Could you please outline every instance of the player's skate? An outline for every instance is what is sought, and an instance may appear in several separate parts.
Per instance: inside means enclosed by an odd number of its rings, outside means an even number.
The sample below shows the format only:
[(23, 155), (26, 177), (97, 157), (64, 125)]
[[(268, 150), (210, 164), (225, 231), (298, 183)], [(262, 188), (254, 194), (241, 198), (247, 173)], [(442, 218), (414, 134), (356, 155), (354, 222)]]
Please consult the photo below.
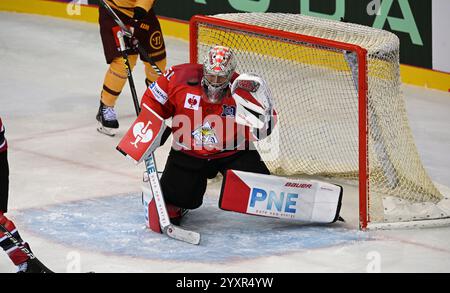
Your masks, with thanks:
[(54, 273), (44, 265), (36, 258), (32, 259), (30, 259), (22, 264), (18, 266), (18, 272), (16, 273)]
[(119, 126), (116, 113), (114, 109), (114, 107), (111, 107), (107, 106), (100, 101), (100, 104), (98, 112), (96, 118), (99, 123), (97, 130), (101, 133), (105, 134), (109, 136), (114, 136)]

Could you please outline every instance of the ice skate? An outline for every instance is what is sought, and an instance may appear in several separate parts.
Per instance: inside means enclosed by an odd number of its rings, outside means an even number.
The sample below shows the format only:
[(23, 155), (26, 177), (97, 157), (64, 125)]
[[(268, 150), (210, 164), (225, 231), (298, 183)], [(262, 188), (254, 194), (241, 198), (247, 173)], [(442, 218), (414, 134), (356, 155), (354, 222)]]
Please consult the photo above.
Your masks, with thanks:
[(100, 104), (98, 112), (96, 118), (99, 124), (97, 131), (106, 135), (111, 136), (115, 136), (116, 133), (119, 126), (116, 113), (114, 109), (114, 107), (111, 107), (107, 106), (100, 101)]
[(180, 226), (181, 222), (183, 218), (189, 211), (188, 209), (181, 208), (174, 206), (170, 204), (166, 204), (167, 209), (169, 214), (170, 220), (173, 225)]

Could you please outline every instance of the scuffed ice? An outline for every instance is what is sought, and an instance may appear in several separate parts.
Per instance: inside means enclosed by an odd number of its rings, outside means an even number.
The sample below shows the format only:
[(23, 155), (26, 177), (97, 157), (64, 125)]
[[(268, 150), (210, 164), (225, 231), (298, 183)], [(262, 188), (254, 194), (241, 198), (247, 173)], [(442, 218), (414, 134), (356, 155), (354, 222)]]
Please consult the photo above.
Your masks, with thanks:
[(145, 228), (143, 210), (139, 194), (124, 194), (96, 199), (71, 202), (33, 209), (22, 210), (20, 216), (23, 223), (30, 231), (38, 231), (40, 237), (67, 245), (84, 249), (127, 256), (150, 259), (205, 262), (214, 261), (219, 262), (290, 253), (303, 250), (335, 246), (368, 239), (366, 233), (345, 229), (338, 224), (321, 226), (305, 225), (274, 219), (258, 217), (223, 211), (218, 208), (216, 198), (206, 197), (202, 207), (187, 214), (183, 223), (183, 227), (202, 233), (201, 246), (195, 246), (171, 239), (163, 235), (152, 232)]

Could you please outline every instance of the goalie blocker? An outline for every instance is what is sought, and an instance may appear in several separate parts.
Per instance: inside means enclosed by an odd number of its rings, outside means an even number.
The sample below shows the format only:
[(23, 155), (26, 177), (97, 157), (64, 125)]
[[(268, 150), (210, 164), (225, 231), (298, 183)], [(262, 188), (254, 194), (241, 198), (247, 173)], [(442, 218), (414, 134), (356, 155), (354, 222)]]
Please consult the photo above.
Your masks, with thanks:
[(164, 131), (167, 130), (171, 130), (165, 124), (163, 118), (151, 109), (147, 104), (143, 103), (141, 112), (130, 128), (126, 133), (116, 148), (119, 151), (124, 155), (132, 159), (138, 163), (140, 163), (161, 145), (162, 145), (167, 138), (171, 131)]
[(222, 188), (219, 203), (219, 207), (224, 210), (254, 215), (315, 223), (333, 223), (340, 219), (339, 215), (340, 211), (343, 193), (343, 189), (341, 186), (314, 180), (308, 180), (296, 179), (231, 170), (228, 170), (222, 184)]

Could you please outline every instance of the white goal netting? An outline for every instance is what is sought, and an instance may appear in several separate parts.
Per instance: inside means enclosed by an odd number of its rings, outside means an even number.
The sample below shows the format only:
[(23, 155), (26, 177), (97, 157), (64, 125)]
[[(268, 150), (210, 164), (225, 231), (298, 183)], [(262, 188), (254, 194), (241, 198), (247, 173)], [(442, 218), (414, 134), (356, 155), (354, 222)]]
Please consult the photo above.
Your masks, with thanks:
[(399, 40), (393, 33), (364, 26), (291, 14), (269, 13), (214, 14), (214, 18), (335, 41), (357, 45), (367, 50), (367, 68), (360, 68), (355, 53), (342, 50), (328, 44), (313, 44), (307, 39), (294, 40), (272, 31), (262, 32), (230, 27), (226, 24), (211, 24), (199, 22), (194, 29), (198, 31), (196, 45), (199, 63), (211, 45), (224, 45), (233, 48), (238, 58), (238, 73), (253, 72), (262, 76), (267, 80), (275, 98), (275, 107), (279, 115), (279, 123), (273, 136), (259, 143), (258, 149), (272, 172), (281, 175), (307, 175), (331, 177), (357, 181), (359, 177), (359, 145), (366, 142), (359, 142), (358, 95), (358, 70), (367, 71), (367, 156), (369, 213), (371, 222), (390, 222), (407, 221), (433, 217), (445, 217), (445, 213), (430, 215), (407, 211), (388, 213), (393, 201), (407, 202), (413, 204), (429, 203), (433, 205), (444, 199), (427, 174), (418, 155), (409, 125), (403, 96), (401, 90), (399, 62)]

